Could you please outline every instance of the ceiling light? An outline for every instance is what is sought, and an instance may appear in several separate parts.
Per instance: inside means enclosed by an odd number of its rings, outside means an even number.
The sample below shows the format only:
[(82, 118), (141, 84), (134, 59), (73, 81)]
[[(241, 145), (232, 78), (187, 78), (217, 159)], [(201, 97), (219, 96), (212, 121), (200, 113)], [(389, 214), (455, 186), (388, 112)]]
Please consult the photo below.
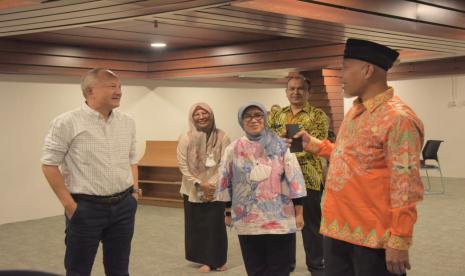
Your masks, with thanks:
[(162, 48), (167, 46), (166, 43), (151, 43), (151, 47), (158, 48)]

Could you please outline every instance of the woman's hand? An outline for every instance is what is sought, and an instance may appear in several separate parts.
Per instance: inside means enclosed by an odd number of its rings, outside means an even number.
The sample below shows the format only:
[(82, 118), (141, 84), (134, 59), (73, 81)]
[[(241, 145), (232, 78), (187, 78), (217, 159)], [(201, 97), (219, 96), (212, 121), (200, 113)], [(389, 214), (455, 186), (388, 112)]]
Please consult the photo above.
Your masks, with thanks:
[(204, 194), (206, 197), (209, 193), (210, 188), (210, 184), (209, 183), (205, 181), (201, 181), (199, 185), (200, 190), (204, 193)]
[(296, 214), (295, 220), (296, 222), (296, 228), (299, 232), (300, 231), (303, 229), (304, 225), (304, 221), (303, 214)]
[(216, 189), (216, 185), (208, 183), (209, 182), (202, 181), (200, 184), (200, 188), (203, 193), (204, 193), (204, 197), (206, 201), (211, 201), (213, 200)]
[(232, 217), (230, 215), (226, 215), (228, 216), (225, 216), (224, 221), (225, 221), (225, 225), (231, 227), (232, 225)]
[(214, 196), (216, 189), (216, 185), (214, 184), (209, 184), (208, 187), (208, 195), (212, 197)]
[(300, 231), (301, 230), (303, 229), (304, 225), (303, 210), (303, 206), (299, 204), (294, 206), (295, 211), (295, 215), (296, 229)]

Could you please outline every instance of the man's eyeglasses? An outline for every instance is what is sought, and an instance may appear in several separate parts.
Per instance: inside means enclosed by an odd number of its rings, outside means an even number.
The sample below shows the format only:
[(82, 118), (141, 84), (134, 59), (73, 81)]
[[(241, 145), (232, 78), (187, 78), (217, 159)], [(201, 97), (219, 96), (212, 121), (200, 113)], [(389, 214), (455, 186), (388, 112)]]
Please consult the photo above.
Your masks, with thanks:
[(253, 120), (253, 119), (257, 119), (255, 120), (260, 121), (264, 119), (264, 114), (262, 113), (255, 113), (253, 114), (244, 114), (243, 119), (245, 121), (249, 122)]

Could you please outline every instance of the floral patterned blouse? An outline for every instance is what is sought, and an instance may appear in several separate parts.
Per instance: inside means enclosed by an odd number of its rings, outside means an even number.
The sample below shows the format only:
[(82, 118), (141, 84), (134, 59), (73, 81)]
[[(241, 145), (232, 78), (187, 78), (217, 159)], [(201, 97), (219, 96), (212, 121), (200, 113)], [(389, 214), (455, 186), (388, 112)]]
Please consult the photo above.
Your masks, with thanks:
[[(290, 153), (283, 141), (277, 143), (271, 151), (272, 154), (267, 154), (259, 142), (249, 140), (247, 137), (241, 137), (230, 144), (226, 149), (220, 166), (218, 186), (215, 199), (219, 201), (231, 202), (232, 224), (239, 235), (282, 234), (295, 233), (296, 229), (294, 207), (292, 199), (306, 196), (305, 182), (297, 159), (294, 154)], [(256, 169), (263, 175), (267, 170), (262, 167), (268, 168), (269, 173), (265, 179), (258, 181), (251, 177), (251, 172)]]

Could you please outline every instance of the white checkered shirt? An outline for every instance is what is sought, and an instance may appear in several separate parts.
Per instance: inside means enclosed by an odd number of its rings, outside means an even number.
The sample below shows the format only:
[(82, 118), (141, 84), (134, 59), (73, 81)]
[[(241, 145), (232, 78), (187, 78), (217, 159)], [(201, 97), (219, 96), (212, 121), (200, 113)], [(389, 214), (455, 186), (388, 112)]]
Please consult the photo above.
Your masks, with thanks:
[(130, 165), (137, 163), (135, 151), (136, 144), (135, 137), (135, 121), (127, 115), (114, 109), (106, 122), (100, 113), (90, 108), (87, 104), (83, 104), (81, 108), (62, 114), (53, 120), (48, 133), (46, 137), (41, 162), (46, 165), (58, 165), (64, 177), (65, 183), (70, 193), (79, 193), (91, 195), (109, 195), (121, 192), (133, 185), (133, 180)]

